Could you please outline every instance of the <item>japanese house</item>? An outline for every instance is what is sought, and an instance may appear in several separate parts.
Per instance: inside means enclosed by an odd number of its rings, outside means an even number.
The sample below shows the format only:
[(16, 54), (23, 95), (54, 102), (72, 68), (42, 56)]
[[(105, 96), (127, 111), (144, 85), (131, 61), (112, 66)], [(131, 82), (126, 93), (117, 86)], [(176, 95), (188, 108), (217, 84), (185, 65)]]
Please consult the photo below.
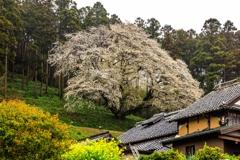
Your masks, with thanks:
[(238, 79), (233, 80), (216, 86), (214, 91), (211, 92), (202, 98), (186, 108), (180, 111), (174, 116), (170, 120), (170, 122), (177, 122), (177, 134), (176, 136), (163, 141), (162, 144), (165, 145), (171, 143), (173, 148), (179, 151), (188, 155), (193, 155), (199, 149), (203, 148), (205, 141), (209, 146), (213, 147), (217, 146), (221, 148), (223, 153), (233, 154), (237, 155), (240, 154), (240, 83)]

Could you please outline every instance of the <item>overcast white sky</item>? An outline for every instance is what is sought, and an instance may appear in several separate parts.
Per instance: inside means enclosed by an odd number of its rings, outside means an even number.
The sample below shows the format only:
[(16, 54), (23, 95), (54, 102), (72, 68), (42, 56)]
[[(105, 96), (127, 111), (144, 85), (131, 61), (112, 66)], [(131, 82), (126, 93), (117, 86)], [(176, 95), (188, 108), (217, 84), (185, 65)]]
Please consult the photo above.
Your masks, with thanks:
[(228, 20), (232, 21), (236, 27), (240, 30), (240, 17), (239, 0), (76, 0), (78, 8), (89, 6), (93, 6), (97, 1), (101, 3), (110, 15), (117, 14), (123, 22), (127, 21), (134, 22), (137, 17), (140, 17), (146, 21), (147, 19), (154, 18), (158, 20), (163, 27), (165, 24), (169, 24), (175, 29), (182, 29), (187, 30), (191, 28), (195, 30), (199, 33), (205, 21), (211, 18), (216, 18), (222, 25)]

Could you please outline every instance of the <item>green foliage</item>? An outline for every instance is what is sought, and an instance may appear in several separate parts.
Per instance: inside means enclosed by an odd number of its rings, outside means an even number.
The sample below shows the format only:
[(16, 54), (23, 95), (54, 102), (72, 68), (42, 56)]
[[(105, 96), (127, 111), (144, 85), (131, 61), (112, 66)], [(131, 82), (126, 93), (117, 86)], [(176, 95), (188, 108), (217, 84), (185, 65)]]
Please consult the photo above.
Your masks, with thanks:
[(221, 157), (222, 159), (233, 160), (239, 160), (240, 158), (240, 156), (233, 156), (235, 155), (232, 156), (228, 154), (224, 153), (226, 154), (222, 154)]
[(218, 147), (213, 147), (207, 146), (207, 145), (205, 142), (203, 149), (199, 149), (196, 153), (196, 156), (197, 160), (217, 160), (221, 158), (221, 149)]
[(148, 37), (154, 39), (159, 40), (159, 36), (161, 35), (160, 27), (161, 28), (160, 22), (156, 19), (154, 18), (149, 19), (147, 20), (146, 25), (145, 32), (150, 36)]
[(94, 26), (96, 27), (100, 25), (104, 25), (109, 26), (110, 20), (108, 17), (108, 15), (107, 11), (104, 7), (100, 2), (96, 2), (93, 6), (89, 11), (84, 20), (84, 24), (85, 28), (83, 29), (87, 30), (91, 27)]
[(114, 14), (112, 16), (111, 14), (110, 23), (111, 24), (113, 24), (122, 23), (121, 19), (117, 16), (119, 15)]
[(186, 160), (197, 160), (195, 155), (190, 156), (186, 157)]
[[(232, 155), (230, 155), (226, 153), (221, 153), (221, 149), (218, 147), (213, 147), (207, 146), (207, 145), (205, 142), (203, 149), (199, 149), (196, 154), (196, 155), (191, 157), (187, 160), (214, 160), (222, 159), (235, 160), (239, 160), (240, 157), (238, 156), (239, 157)], [(194, 158), (192, 159), (191, 159), (192, 157)]]
[(221, 153), (221, 149), (218, 147), (213, 147), (207, 146), (206, 142), (203, 148), (198, 150), (196, 154), (191, 156), (187, 156), (187, 157), (181, 153), (180, 154), (177, 150), (171, 149), (166, 152), (156, 152), (156, 151), (150, 155), (141, 155), (138, 160), (217, 160), (222, 159), (235, 160), (239, 160), (240, 158), (240, 156), (228, 155), (230, 154), (225, 153)]
[(76, 6), (77, 5), (74, 1), (66, 0), (56, 0), (57, 9), (55, 12), (56, 16), (57, 14), (58, 22), (58, 34), (57, 32), (60, 41), (66, 41), (65, 34), (69, 33), (73, 33), (81, 30), (81, 22), (79, 12)]
[(102, 139), (98, 141), (91, 141), (87, 140), (87, 141), (75, 144), (70, 147), (70, 151), (62, 155), (62, 158), (66, 160), (74, 160), (78, 159), (85, 160), (89, 159), (98, 160), (120, 160), (122, 155), (123, 149), (118, 148), (118, 144), (119, 142), (112, 139), (111, 141), (107, 142), (106, 139)]
[(184, 154), (178, 152), (178, 151), (173, 149), (172, 147), (171, 149), (170, 149), (166, 152), (156, 152), (156, 151), (150, 155), (148, 156), (146, 155), (140, 156), (138, 160), (185, 160), (185, 155), (182, 155)]
[(170, 55), (174, 58), (176, 57), (172, 55), (172, 50), (174, 46), (174, 38), (175, 30), (173, 29), (171, 25), (164, 25), (161, 29), (161, 30), (163, 33), (163, 37), (161, 41), (162, 46), (165, 50), (170, 51)]
[(146, 24), (144, 20), (140, 17), (139, 17), (134, 21), (134, 25), (136, 25), (138, 27), (145, 29), (146, 28)]
[(138, 88), (136, 89), (132, 88), (128, 89), (126, 88), (122, 94), (123, 100), (122, 105), (123, 105), (127, 108), (131, 108), (135, 106), (136, 104), (139, 105), (143, 102), (143, 100), (146, 96), (146, 90), (142, 89), (143, 88)]
[[(9, 99), (20, 99), (24, 100), (28, 104), (34, 105), (38, 108), (43, 110), (44, 112), (48, 112), (52, 114), (58, 114), (59, 119), (64, 123), (72, 126), (69, 128), (72, 139), (77, 139), (96, 134), (102, 132), (103, 130), (126, 131), (135, 125), (136, 122), (144, 120), (143, 118), (132, 115), (128, 115), (125, 119), (121, 120), (116, 119), (112, 113), (106, 107), (96, 105), (94, 109), (90, 109), (87, 107), (80, 108), (75, 111), (77, 112), (69, 112), (64, 108), (65, 100), (60, 100), (57, 94), (57, 88), (51, 87), (48, 88), (48, 94), (43, 94), (43, 96), (39, 96), (38, 99), (34, 98), (34, 82), (30, 80), (28, 85), (26, 85), (24, 90), (21, 89), (21, 75), (16, 74), (14, 79), (8, 78), (8, 93)], [(82, 128), (80, 127), (97, 128), (98, 132), (90, 130), (86, 132), (86, 128)], [(0, 100), (2, 100), (3, 96), (0, 91)], [(99, 126), (102, 126), (102, 130), (99, 130)], [(44, 83), (43, 88), (46, 87)]]
[(0, 103), (0, 159), (24, 159), (58, 159), (60, 154), (65, 152), (70, 144), (67, 129), (68, 127), (60, 122), (57, 115), (52, 116), (48, 113), (44, 114), (42, 110), (38, 110), (36, 107), (28, 105), (25, 102), (17, 100), (12, 100), (8, 101), (4, 101)]

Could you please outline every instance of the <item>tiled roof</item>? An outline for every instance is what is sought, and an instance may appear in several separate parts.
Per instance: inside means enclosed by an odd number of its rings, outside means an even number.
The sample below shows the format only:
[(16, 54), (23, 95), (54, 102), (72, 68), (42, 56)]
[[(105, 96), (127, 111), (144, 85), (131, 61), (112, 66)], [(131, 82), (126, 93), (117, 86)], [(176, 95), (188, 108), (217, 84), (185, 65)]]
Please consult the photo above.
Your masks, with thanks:
[(161, 142), (164, 140), (166, 140), (173, 137), (174, 136), (170, 136), (170, 137), (159, 138), (151, 140), (138, 143), (134, 144), (135, 148), (137, 148), (138, 151), (155, 151), (153, 150), (162, 151), (166, 151), (168, 150), (170, 146), (167, 147), (163, 146)]
[(142, 121), (142, 125), (146, 125), (153, 124), (159, 121), (164, 118), (164, 113), (159, 113), (161, 114), (158, 114), (154, 116), (149, 119), (144, 121), (143, 123)]
[(79, 142), (84, 141), (87, 139), (91, 140), (92, 141), (98, 140), (104, 138), (107, 140), (111, 140), (109, 139), (114, 138), (110, 133), (111, 132), (107, 131), (105, 132), (104, 132), (87, 137), (83, 138), (82, 138), (78, 140)]
[(182, 110), (177, 114), (173, 117), (172, 117), (171, 121), (181, 119), (188, 117), (190, 117), (201, 114), (206, 113), (213, 111), (222, 109), (221, 107), (224, 105), (228, 106), (228, 105), (239, 97), (240, 97), (240, 85), (236, 85), (231, 87), (221, 89), (214, 91), (211, 92), (185, 109)]
[(168, 122), (168, 119), (171, 117), (164, 118), (163, 114), (158, 114), (151, 118), (132, 128), (118, 137), (122, 142), (124, 144), (132, 143), (134, 142), (138, 142), (146, 140), (150, 140), (156, 138), (158, 138), (164, 136), (168, 136), (172, 134), (177, 134), (177, 122)]

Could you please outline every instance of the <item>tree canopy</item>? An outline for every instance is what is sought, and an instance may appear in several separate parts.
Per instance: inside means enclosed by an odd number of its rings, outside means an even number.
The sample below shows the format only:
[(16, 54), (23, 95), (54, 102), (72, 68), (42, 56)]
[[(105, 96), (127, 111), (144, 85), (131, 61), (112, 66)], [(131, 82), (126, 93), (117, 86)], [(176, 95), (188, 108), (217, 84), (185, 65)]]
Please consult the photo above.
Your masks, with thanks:
[[(64, 43), (72, 38), (64, 35), (71, 33), (71, 36), (80, 34), (75, 32), (80, 31), (92, 37), (91, 27), (98, 27), (102, 25), (106, 26), (108, 29), (112, 29), (111, 25), (119, 24), (125, 26), (117, 14), (109, 14), (101, 3), (97, 2), (91, 6), (83, 7), (79, 9), (76, 2), (69, 0), (0, 0), (0, 70), (0, 94), (7, 96), (7, 75), (11, 74), (11, 78), (14, 79), (14, 73), (22, 74), (22, 91), (30, 80), (35, 80), (34, 94), (36, 98), (48, 93), (48, 85), (58, 87), (58, 93), (61, 100), (63, 97), (64, 89), (67, 85), (67, 80), (76, 76), (70, 72), (64, 77), (60, 74), (56, 77), (52, 76), (55, 71), (55, 66), (51, 67), (47, 62), (49, 51), (53, 46), (53, 42), (58, 41)], [(193, 28), (186, 31), (182, 29), (176, 30), (169, 24), (161, 26), (159, 21), (154, 18), (144, 20), (138, 16), (134, 23), (134, 25), (140, 28), (141, 34), (146, 33), (149, 38), (156, 42), (148, 46), (140, 46), (141, 49), (154, 45), (166, 50), (170, 56), (180, 64), (182, 59), (187, 65), (183, 68), (189, 67), (192, 77), (200, 82), (200, 87), (204, 90), (205, 94), (211, 92), (216, 84), (237, 78), (240, 74), (240, 31), (234, 26), (234, 22), (228, 20), (224, 23), (220, 23), (216, 18), (210, 18), (203, 22), (203, 26), (201, 32), (197, 33)], [(168, 108), (168, 100), (163, 99), (164, 95), (158, 94), (158, 98), (148, 84), (137, 88), (133, 81), (139, 81), (142, 85), (141, 77), (135, 76), (131, 73), (124, 74), (124, 85), (118, 84), (122, 98), (118, 102), (119, 106), (124, 106), (120, 112), (124, 113), (126, 108), (131, 108), (131, 112), (142, 108), (146, 109), (142, 113), (146, 112), (146, 116), (152, 109), (153, 99), (161, 99), (159, 106), (166, 105), (164, 108)], [(139, 50), (134, 44), (137, 39), (131, 38), (139, 34), (128, 30), (129, 34), (125, 34), (125, 30), (121, 33), (110, 30), (108, 39), (111, 45), (117, 45), (119, 41), (125, 44), (126, 49), (120, 49), (128, 54), (132, 59), (138, 59), (131, 55)], [(145, 75), (145, 81), (150, 82), (151, 77), (148, 71), (144, 67), (144, 70), (140, 69), (135, 75)], [(97, 96), (95, 102), (107, 106), (109, 102), (104, 100), (104, 96)], [(107, 46), (101, 48), (101, 45), (108, 42), (100, 42), (96, 45), (96, 50), (104, 48), (103, 53), (106, 54)], [(105, 58), (102, 62), (94, 62), (103, 67), (110, 60)], [(127, 69), (121, 68), (125, 73), (136, 63), (128, 63)], [(119, 58), (114, 67), (109, 69), (116, 69), (120, 62)], [(43, 83), (47, 85), (44, 93), (43, 91)], [(133, 80), (128, 80), (128, 76), (134, 76)], [(87, 48), (88, 54), (91, 55), (90, 47)], [(137, 96), (133, 97), (138, 100), (131, 100), (133, 94)], [(112, 56), (119, 52), (112, 51)], [(39, 88), (37, 85), (39, 80), (41, 83)], [(129, 38), (130, 42), (123, 38)], [(124, 64), (129, 62), (125, 59)], [(83, 98), (88, 97), (86, 93)], [(112, 36), (118, 33), (119, 36)], [(173, 104), (170, 109), (174, 108)], [(145, 39), (145, 35), (141, 35)], [(144, 63), (140, 60), (139, 63)]]
[(144, 30), (131, 24), (117, 24), (111, 26), (110, 30), (105, 26), (95, 27), (91, 28), (89, 32), (80, 32), (66, 35), (67, 39), (66, 44), (56, 43), (54, 48), (51, 51), (48, 61), (50, 64), (56, 67), (56, 75), (62, 74), (71, 76), (67, 83), (66, 92), (66, 97), (69, 101), (68, 108), (72, 109), (73, 106), (79, 105), (80, 99), (84, 98), (95, 102), (100, 99), (104, 100), (104, 105), (108, 108), (119, 118), (123, 118), (127, 115), (135, 112), (143, 108), (149, 108), (153, 110), (164, 111), (169, 111), (179, 109), (185, 107), (197, 99), (202, 95), (202, 91), (199, 87), (199, 83), (193, 79), (185, 63), (180, 60), (175, 61), (170, 57), (166, 51), (162, 50), (156, 40), (150, 39)]

